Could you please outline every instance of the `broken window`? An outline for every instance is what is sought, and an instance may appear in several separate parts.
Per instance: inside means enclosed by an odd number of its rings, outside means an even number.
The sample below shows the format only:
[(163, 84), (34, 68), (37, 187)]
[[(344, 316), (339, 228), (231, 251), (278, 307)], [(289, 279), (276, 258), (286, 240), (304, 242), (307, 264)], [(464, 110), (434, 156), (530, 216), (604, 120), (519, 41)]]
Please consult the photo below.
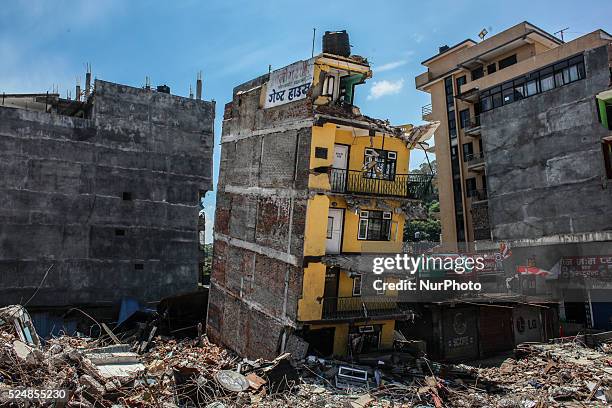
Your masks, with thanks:
[(364, 178), (376, 178), (386, 180), (395, 180), (396, 168), (397, 152), (384, 150), (380, 149), (366, 148), (364, 155), (364, 168), (368, 170), (364, 174)]
[(358, 235), (358, 240), (388, 241), (390, 240), (391, 220), (392, 217), (391, 212), (375, 211), (367, 210), (369, 211), (360, 211), (360, 215)]

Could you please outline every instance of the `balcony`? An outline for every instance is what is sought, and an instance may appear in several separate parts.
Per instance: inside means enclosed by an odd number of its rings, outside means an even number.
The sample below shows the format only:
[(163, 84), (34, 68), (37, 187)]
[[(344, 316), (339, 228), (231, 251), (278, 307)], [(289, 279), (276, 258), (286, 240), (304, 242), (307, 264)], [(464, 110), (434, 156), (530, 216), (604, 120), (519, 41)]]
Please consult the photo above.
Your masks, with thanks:
[(431, 185), (432, 176), (428, 174), (417, 173), (405, 174), (395, 174), (392, 179), (376, 178), (365, 177), (368, 175), (361, 171), (331, 168), (330, 174), (331, 192), (342, 193), (399, 197), (419, 200), (423, 199), (427, 194)]
[(472, 198), (472, 203), (477, 203), (479, 202), (488, 200), (487, 190), (485, 189), (475, 189), (477, 190), (472, 190), (467, 192), (468, 196)]
[(429, 71), (430, 70), (427, 71), (422, 73), (415, 78), (415, 84), (417, 89), (421, 89), (423, 87), (431, 81), (432, 77)]
[(481, 134), (481, 125), (480, 118), (479, 116), (475, 116), (470, 118), (468, 123), (467, 124), (464, 129), (464, 133), (469, 136), (477, 136)]
[(477, 153), (467, 154), (465, 158), (467, 165), (468, 170), (476, 172), (480, 172), (484, 170), (485, 163), (484, 162), (484, 155), (482, 151)]
[(432, 104), (429, 104), (422, 107), (422, 119), (425, 121), (433, 121), (433, 113)]
[(361, 297), (327, 297), (322, 299), (322, 320), (333, 320), (356, 319), (394, 317), (404, 315), (399, 306), (400, 304), (395, 297), (380, 295), (381, 296)]

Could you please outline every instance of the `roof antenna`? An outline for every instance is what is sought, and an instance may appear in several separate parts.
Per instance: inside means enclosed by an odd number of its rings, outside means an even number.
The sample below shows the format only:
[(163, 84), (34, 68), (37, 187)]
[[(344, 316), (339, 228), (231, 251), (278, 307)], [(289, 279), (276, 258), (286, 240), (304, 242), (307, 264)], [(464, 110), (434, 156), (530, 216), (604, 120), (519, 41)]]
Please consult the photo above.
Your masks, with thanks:
[(552, 34), (555, 35), (560, 34), (561, 41), (564, 41), (564, 32), (568, 30), (570, 28), (568, 27), (565, 28), (560, 30)]

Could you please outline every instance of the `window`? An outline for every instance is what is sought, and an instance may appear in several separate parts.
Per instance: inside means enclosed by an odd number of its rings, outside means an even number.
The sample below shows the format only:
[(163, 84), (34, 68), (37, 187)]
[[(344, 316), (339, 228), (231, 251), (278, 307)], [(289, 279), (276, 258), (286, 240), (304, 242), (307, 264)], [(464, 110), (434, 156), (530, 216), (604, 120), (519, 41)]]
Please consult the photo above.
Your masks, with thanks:
[(469, 143), (467, 143), (463, 144), (463, 159), (465, 163), (473, 158), (473, 143), (471, 142)]
[(467, 83), (466, 75), (464, 75), (462, 76), (457, 78), (456, 81), (456, 85), (457, 93), (460, 94), (461, 92), (461, 86)]
[(134, 263), (134, 269), (137, 270), (143, 270), (144, 268), (144, 264), (140, 263), (136, 263), (135, 265)]
[(518, 78), (506, 82), (501, 85), (485, 90), (480, 93), (480, 98), (478, 106), (481, 112), (483, 112), (547, 91), (584, 78), (586, 77), (583, 55), (579, 55), (543, 68)]
[(537, 80), (528, 81), (525, 87), (525, 92), (526, 96), (530, 96), (534, 95), (538, 93), (538, 87)]
[(497, 68), (496, 63), (492, 63), (487, 66), (487, 74), (491, 74), (495, 72), (496, 72)]
[(391, 212), (375, 211), (371, 211), (360, 211), (360, 215), (358, 235), (359, 240), (390, 241)]
[(118, 236), (125, 236), (125, 230), (123, 229), (115, 229), (115, 235)]
[(510, 56), (503, 59), (499, 61), (499, 69), (501, 70), (517, 63), (517, 58), (516, 54), (514, 54)]
[(470, 121), (470, 113), (469, 109), (464, 109), (466, 110), (462, 110), (459, 112), (460, 120), (460, 124), (462, 129), (469, 127)]
[(124, 201), (128, 201), (132, 200), (132, 196), (131, 192), (123, 192), (122, 194), (122, 198)]
[(605, 140), (602, 144), (603, 151), (604, 157), (604, 162), (606, 174), (608, 179), (612, 179), (612, 140)]
[(377, 178), (385, 180), (393, 180), (395, 179), (397, 152), (370, 148), (365, 148), (364, 166), (374, 161), (377, 163), (369, 169), (364, 175), (365, 178)]
[(353, 284), (352, 295), (355, 296), (361, 296), (362, 290), (362, 275), (358, 274), (353, 277)]
[(473, 197), (475, 194), (477, 189), (476, 186), (476, 179), (473, 177), (465, 179), (466, 187), (466, 195), (469, 197)]
[(451, 138), (455, 138), (457, 137), (456, 122), (455, 118), (449, 118), (449, 134)]
[(327, 233), (326, 238), (328, 239), (332, 239), (333, 229), (333, 217), (328, 217), (327, 229)]
[(553, 74), (553, 67), (548, 67), (548, 68), (541, 71), (540, 72), (540, 91), (542, 92), (550, 90), (554, 88), (555, 86), (555, 80)]
[(326, 159), (327, 159), (328, 155), (328, 148), (320, 147), (315, 147), (315, 158)]
[(334, 93), (335, 81), (335, 77), (331, 75), (327, 75), (329, 76), (326, 76), (324, 84), (323, 95), (329, 96), (333, 97)]
[(472, 81), (474, 81), (484, 76), (484, 71), (482, 66), (479, 67), (471, 71), (471, 77)]

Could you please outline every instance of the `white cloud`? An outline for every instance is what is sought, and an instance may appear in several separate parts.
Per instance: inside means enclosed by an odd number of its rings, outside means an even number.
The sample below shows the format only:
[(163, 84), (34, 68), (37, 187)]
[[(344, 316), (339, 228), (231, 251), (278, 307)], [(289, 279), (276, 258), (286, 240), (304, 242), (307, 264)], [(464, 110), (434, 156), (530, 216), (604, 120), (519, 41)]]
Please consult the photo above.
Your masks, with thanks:
[(387, 63), (377, 67), (374, 67), (374, 71), (377, 73), (392, 70), (406, 64), (408, 62), (405, 60), (398, 60), (400, 61), (395, 61)]
[(424, 35), (419, 33), (413, 33), (411, 37), (417, 43), (421, 43), (424, 39)]
[(370, 89), (370, 92), (367, 98), (369, 100), (377, 99), (384, 96), (398, 94), (402, 89), (404, 85), (404, 79), (398, 79), (400, 80), (392, 81), (385, 80), (379, 81), (375, 81)]

